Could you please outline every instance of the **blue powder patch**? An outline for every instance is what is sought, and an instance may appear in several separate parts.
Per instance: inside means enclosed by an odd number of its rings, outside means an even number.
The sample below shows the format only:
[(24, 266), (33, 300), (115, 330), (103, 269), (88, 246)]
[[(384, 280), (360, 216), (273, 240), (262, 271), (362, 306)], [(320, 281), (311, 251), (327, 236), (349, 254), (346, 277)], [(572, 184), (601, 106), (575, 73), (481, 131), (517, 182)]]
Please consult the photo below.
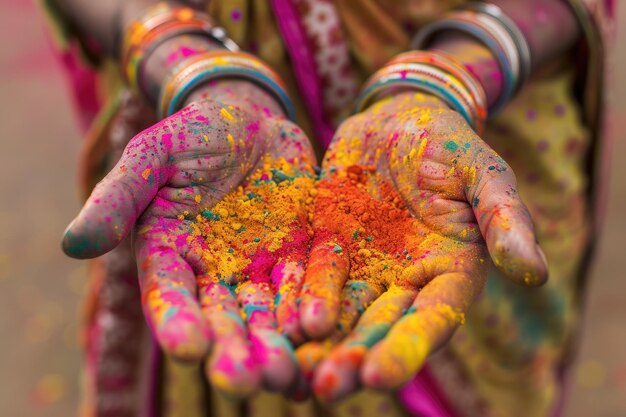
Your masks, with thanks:
[(459, 146), (455, 142), (450, 140), (444, 144), (444, 148), (452, 152), (455, 152), (458, 148)]
[(243, 306), (242, 309), (247, 317), (251, 317), (251, 316), (254, 312), (261, 311), (269, 311), (268, 307), (264, 305), (259, 305), (249, 304)]
[(406, 313), (404, 314), (411, 314), (415, 312), (416, 311), (416, 307), (412, 306), (407, 309), (406, 308)]
[(293, 177), (288, 176), (288, 175), (281, 171), (277, 169), (274, 168), (271, 170), (273, 179), (276, 183), (280, 183), (287, 180), (293, 180)]
[(220, 220), (220, 215), (215, 213), (210, 210), (205, 210), (201, 212), (201, 215), (208, 220), (214, 220), (216, 221)]

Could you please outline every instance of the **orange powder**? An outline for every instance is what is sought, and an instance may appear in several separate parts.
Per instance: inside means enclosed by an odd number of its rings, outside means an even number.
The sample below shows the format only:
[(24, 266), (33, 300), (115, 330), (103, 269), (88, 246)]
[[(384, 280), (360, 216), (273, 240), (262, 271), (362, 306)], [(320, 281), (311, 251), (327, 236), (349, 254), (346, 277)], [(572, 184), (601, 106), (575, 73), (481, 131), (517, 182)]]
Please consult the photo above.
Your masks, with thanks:
[[(329, 179), (322, 180), (319, 185), (314, 218), (343, 239), (342, 245), (347, 245), (350, 255), (350, 278), (381, 284), (386, 287), (395, 282), (400, 284), (414, 281), (410, 279), (414, 272), (416, 258), (426, 254), (429, 250), (423, 250), (421, 244), (429, 233), (428, 229), (415, 219), (404, 205), (403, 200), (388, 182), (384, 181), (375, 173), (373, 168), (352, 165), (343, 172), (332, 173)], [(432, 246), (438, 244), (437, 239), (432, 239)], [(340, 246), (334, 250), (344, 250)]]

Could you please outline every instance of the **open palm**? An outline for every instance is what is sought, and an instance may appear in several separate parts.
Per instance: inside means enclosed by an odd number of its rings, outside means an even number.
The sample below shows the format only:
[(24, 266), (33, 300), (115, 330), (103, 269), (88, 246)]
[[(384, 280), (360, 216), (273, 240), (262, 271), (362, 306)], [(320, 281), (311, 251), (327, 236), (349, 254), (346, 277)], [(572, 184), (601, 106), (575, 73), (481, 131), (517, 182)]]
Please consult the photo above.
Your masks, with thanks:
[[(66, 254), (78, 258), (96, 257), (112, 249), (133, 230), (143, 305), (147, 319), (164, 351), (182, 360), (201, 360), (212, 346), (206, 372), (214, 385), (228, 393), (244, 396), (254, 391), (262, 383), (270, 389), (284, 390), (297, 374), (290, 346), (277, 328), (292, 326), (297, 308), (295, 297), (285, 296), (278, 304), (276, 295), (297, 286), (303, 272), (309, 237), (309, 197), (306, 192), (312, 183), (314, 156), (308, 140), (297, 126), (285, 119), (272, 103), (266, 106), (250, 101), (231, 105), (205, 99), (194, 103), (132, 139), (119, 162), (95, 188), (78, 216), (68, 228), (63, 243)], [(272, 214), (253, 218), (238, 218), (242, 213), (228, 210), (239, 205), (253, 205), (256, 212), (267, 214), (286, 188), (297, 186), (299, 191), (284, 199), (283, 205), (291, 208), (291, 213), (273, 224), (283, 232), (274, 234), (270, 228), (248, 238), (236, 223), (247, 222), (263, 229)], [(261, 189), (266, 194), (257, 197), (250, 194)]]
[(478, 137), (457, 113), (445, 108), (437, 100), (421, 94), (404, 93), (373, 106), (365, 112), (347, 120), (339, 129), (323, 163), (324, 177), (319, 185), (314, 214), (315, 243), (311, 253), (326, 253), (325, 262), (319, 262), (314, 271), (307, 270), (301, 309), (303, 328), (315, 337), (331, 334), (328, 340), (310, 342), (300, 347), (297, 353), (303, 372), (302, 390), (311, 379), (315, 393), (328, 400), (336, 400), (363, 386), (395, 390), (417, 372), (428, 355), (447, 341), (484, 284), (488, 255), (509, 278), (526, 285), (539, 285), (546, 280), (546, 266), (536, 242), (531, 220), (516, 192), (514, 175), (504, 161)]

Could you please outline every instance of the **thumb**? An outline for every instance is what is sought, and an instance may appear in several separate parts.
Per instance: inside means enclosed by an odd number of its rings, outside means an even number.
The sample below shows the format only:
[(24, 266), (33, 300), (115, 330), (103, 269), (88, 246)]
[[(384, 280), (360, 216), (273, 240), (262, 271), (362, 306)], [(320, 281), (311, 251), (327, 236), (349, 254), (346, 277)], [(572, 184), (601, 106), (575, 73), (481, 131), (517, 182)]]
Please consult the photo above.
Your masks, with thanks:
[(547, 280), (548, 274), (547, 262), (544, 254), (537, 241), (536, 235), (531, 217), (517, 191), (517, 185), (514, 173), (508, 165), (493, 152), (492, 156), (487, 158), (486, 162), (475, 166), (475, 181), (468, 181), (467, 196), (468, 200), (472, 205), (474, 213), (494, 264), (501, 270), (503, 274), (513, 281), (526, 286), (540, 286)]
[[(138, 218), (154, 198), (158, 190), (168, 180), (168, 175), (161, 166), (158, 147), (147, 145), (145, 138), (137, 137), (131, 141), (117, 164), (95, 188), (78, 215), (66, 229), (62, 243), (63, 251), (70, 257), (81, 259), (97, 257), (113, 249), (128, 235)], [(154, 158), (146, 157), (153, 154)]]

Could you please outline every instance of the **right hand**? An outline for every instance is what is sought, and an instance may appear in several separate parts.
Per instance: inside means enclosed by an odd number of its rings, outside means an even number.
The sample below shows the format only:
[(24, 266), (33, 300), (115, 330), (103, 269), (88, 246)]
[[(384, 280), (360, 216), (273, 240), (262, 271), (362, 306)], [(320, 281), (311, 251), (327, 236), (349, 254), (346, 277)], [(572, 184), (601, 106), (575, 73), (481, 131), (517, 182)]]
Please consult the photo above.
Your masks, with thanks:
[[(118, 163), (95, 188), (77, 217), (69, 226), (63, 240), (63, 249), (68, 256), (81, 259), (97, 257), (113, 249), (134, 229), (134, 241), (144, 310), (148, 323), (165, 352), (178, 359), (192, 361), (203, 359), (212, 343), (211, 356), (207, 362), (207, 374), (215, 387), (235, 396), (248, 396), (262, 383), (266, 388), (285, 391), (297, 375), (290, 344), (277, 328), (291, 334), (297, 330), (296, 288), (300, 287), (309, 240), (308, 203), (303, 199), (289, 200), (294, 210), (284, 218), (286, 235), (275, 241), (270, 263), (257, 271), (254, 277), (242, 267), (222, 276), (215, 274), (214, 264), (234, 259), (242, 266), (253, 264), (263, 249), (234, 252), (218, 251), (220, 242), (233, 238), (229, 232), (210, 231), (211, 241), (191, 232), (197, 217), (204, 210), (212, 208), (233, 191), (234, 198), (246, 195), (246, 188), (254, 184), (246, 178), (277, 167), (304, 177), (312, 177), (315, 158), (310, 142), (299, 128), (285, 118), (278, 106), (269, 95), (251, 83), (239, 81), (223, 81), (208, 87), (208, 99), (200, 93), (190, 99), (187, 107), (137, 135), (130, 141)], [(261, 206), (282, 197), (280, 184), (269, 188), (273, 196), (260, 201)], [(246, 312), (246, 324), (241, 318), (240, 309)], [(277, 293), (281, 293), (280, 302), (273, 302)]]

